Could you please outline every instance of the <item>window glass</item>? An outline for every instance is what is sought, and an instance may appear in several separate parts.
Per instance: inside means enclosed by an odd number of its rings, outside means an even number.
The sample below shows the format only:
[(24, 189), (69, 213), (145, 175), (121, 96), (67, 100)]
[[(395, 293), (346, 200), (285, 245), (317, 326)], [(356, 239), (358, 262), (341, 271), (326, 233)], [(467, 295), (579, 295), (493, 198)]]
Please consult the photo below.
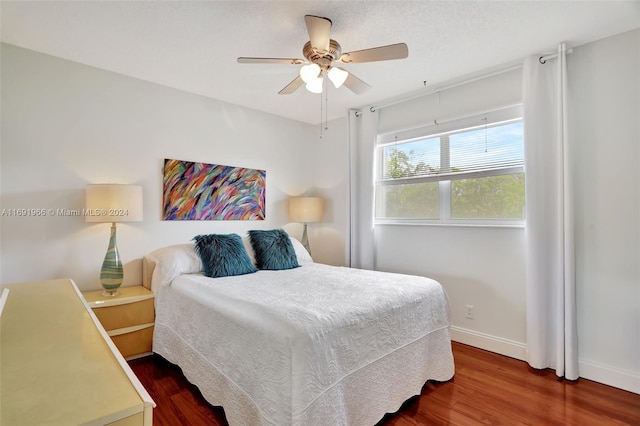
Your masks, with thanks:
[(440, 138), (431, 138), (396, 144), (387, 145), (383, 149), (384, 179), (393, 179), (420, 176), (439, 173), (440, 167)]
[(451, 219), (524, 219), (524, 173), (511, 174), (472, 179), (452, 180), (451, 185)]
[(439, 188), (437, 182), (426, 182), (428, 183), (406, 184), (379, 186), (376, 189), (376, 217), (392, 218), (419, 219), (439, 219)]

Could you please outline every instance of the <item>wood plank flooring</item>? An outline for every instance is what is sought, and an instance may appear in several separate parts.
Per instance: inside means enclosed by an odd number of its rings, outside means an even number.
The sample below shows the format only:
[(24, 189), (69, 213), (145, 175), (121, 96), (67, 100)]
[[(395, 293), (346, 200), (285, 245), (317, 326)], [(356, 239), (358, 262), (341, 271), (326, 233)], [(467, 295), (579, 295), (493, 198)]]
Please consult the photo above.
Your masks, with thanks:
[[(583, 379), (573, 382), (558, 379), (552, 370), (534, 370), (524, 362), (453, 342), (456, 370), (455, 379), (442, 383), (427, 382), (421, 394), (407, 401), (397, 413), (387, 415), (376, 426), (469, 425), (574, 425), (579, 426), (640, 425), (640, 395), (631, 393)], [(154, 426), (202, 425), (227, 426), (223, 410), (219, 407), (213, 407), (205, 401), (196, 387), (188, 383), (179, 369), (159, 356), (155, 355), (131, 361), (130, 365), (157, 404), (154, 410)]]

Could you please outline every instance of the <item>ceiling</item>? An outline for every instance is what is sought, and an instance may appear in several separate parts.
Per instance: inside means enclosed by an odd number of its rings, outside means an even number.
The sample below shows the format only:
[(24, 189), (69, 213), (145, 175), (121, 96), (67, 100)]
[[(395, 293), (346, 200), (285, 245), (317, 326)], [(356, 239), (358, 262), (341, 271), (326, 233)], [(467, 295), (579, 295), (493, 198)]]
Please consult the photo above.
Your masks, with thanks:
[[(11, 44), (156, 83), (308, 123), (317, 124), (325, 118), (321, 113), (321, 99), (327, 99), (326, 119), (342, 118), (347, 110), (426, 90), (433, 90), (433, 85), (505, 65), (511, 65), (531, 54), (553, 52), (561, 40), (571, 47), (640, 27), (640, 1), (281, 1), (1, 1), (1, 41)], [(336, 89), (329, 85), (326, 95), (311, 94), (302, 87), (292, 95), (277, 95), (278, 91), (296, 77), (300, 66), (285, 64), (237, 64), (236, 57), (242, 56), (302, 58), (302, 47), (309, 37), (303, 20), (306, 13), (330, 18), (333, 23), (331, 37), (339, 42), (345, 52), (402, 42), (409, 46), (409, 58), (400, 60), (344, 65), (343, 67), (373, 87), (366, 94), (357, 95), (345, 88)]]

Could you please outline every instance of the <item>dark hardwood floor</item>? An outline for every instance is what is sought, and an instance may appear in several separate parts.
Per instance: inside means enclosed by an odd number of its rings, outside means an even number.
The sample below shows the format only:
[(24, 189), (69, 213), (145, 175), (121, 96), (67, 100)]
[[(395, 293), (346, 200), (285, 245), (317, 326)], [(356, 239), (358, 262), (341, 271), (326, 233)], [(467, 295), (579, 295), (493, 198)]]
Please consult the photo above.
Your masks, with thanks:
[[(533, 370), (524, 362), (453, 342), (456, 370), (455, 379), (442, 383), (427, 382), (421, 394), (407, 401), (397, 413), (387, 415), (377, 426), (455, 425), (574, 425), (578, 426), (629, 425), (640, 426), (640, 395), (631, 393), (583, 379), (573, 382), (558, 379), (552, 370)], [(188, 383), (179, 369), (159, 356), (155, 355), (131, 361), (130, 365), (157, 404), (154, 410), (154, 426), (211, 425), (227, 425), (223, 410), (219, 407), (212, 407), (204, 400), (196, 387)]]

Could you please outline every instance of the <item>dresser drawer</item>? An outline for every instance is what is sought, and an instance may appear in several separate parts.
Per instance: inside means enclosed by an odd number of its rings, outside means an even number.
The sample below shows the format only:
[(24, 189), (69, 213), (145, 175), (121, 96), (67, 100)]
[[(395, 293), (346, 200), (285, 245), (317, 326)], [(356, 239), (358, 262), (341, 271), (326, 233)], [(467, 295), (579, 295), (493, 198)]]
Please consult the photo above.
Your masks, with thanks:
[(93, 310), (100, 322), (107, 331), (143, 324), (154, 323), (154, 299), (148, 299), (132, 303), (112, 306), (98, 307), (94, 307)]

